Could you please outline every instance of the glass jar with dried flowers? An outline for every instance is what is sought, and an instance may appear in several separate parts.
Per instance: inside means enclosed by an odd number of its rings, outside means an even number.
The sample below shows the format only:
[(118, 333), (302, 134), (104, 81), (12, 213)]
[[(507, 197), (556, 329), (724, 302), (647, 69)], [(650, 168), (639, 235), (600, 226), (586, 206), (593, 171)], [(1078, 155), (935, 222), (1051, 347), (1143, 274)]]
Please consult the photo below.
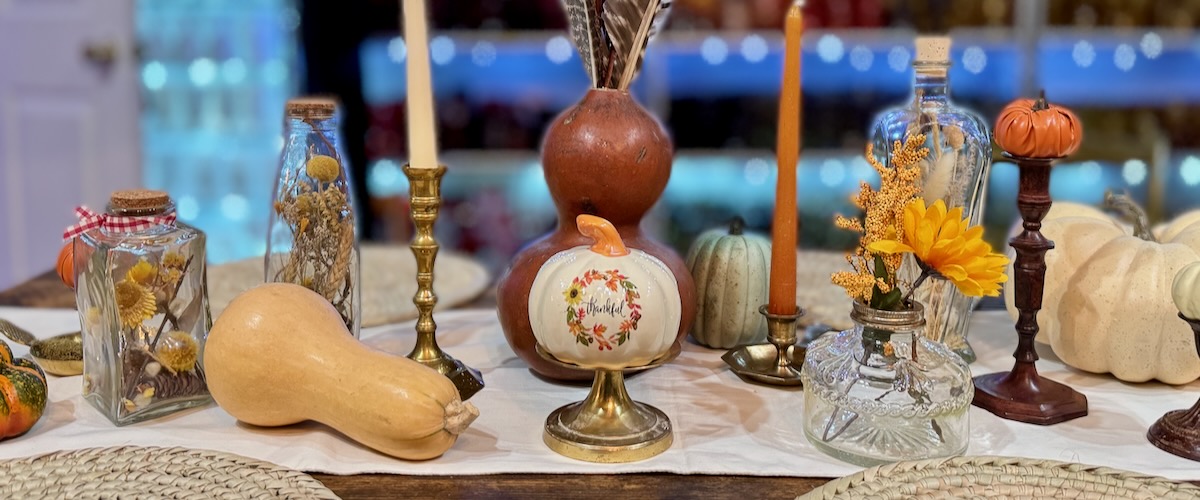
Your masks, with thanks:
[(117, 425), (126, 425), (210, 402), (202, 364), (203, 347), (211, 323), (205, 281), (205, 236), (201, 231), (176, 220), (173, 202), (164, 192), (136, 190), (113, 193), (106, 213), (94, 213), (82, 206), (76, 210), (81, 222), (67, 230), (63, 238), (74, 239), (74, 267), (76, 271), (76, 299), (81, 318), (84, 358), (83, 397)]
[(323, 98), (298, 98), (287, 102), (286, 141), (279, 168), (271, 214), (265, 262), (265, 281), (270, 282), (286, 282), (301, 285), (323, 296), (341, 316), (348, 330), (357, 338), (361, 321), (359, 252), (355, 224), (354, 202), (348, 168), (344, 165), (338, 144), (336, 102)]
[[(991, 165), (991, 141), (987, 123), (976, 113), (957, 105), (950, 99), (949, 75), (951, 39), (946, 37), (917, 37), (915, 46), (913, 94), (903, 105), (883, 112), (878, 116), (872, 134), (878, 160), (886, 164), (893, 141), (919, 133), (925, 137), (924, 145), (930, 152), (919, 161), (918, 194), (931, 203), (940, 199), (950, 208), (962, 208), (965, 217), (973, 224), (980, 224), (983, 219), (988, 177)], [(929, 280), (915, 290), (914, 297), (926, 305), (926, 337), (944, 344), (971, 364), (976, 356), (967, 341), (970, 315), (978, 299), (960, 291), (949, 282), (942, 280)], [(906, 257), (900, 272), (901, 279), (913, 282), (922, 271), (911, 257)]]
[[(967, 296), (998, 295), (1007, 259), (982, 240), (982, 227), (972, 227), (960, 207), (949, 211), (941, 199), (927, 206), (916, 183), (922, 159), (928, 155), (923, 134), (914, 134), (894, 142), (888, 166), (875, 159), (869, 144), (866, 157), (883, 179), (877, 191), (864, 181), (854, 201), (866, 214), (861, 220), (838, 216), (837, 226), (861, 233), (860, 244), (847, 258), (853, 270), (833, 274), (833, 282), (845, 288), (854, 301), (851, 317), (856, 326), (846, 331), (826, 334), (809, 345), (801, 376), (805, 391), (804, 431), (811, 443), (831, 456), (863, 466), (960, 454), (968, 447), (968, 409), (974, 392), (969, 370), (963, 359), (926, 334), (925, 306), (913, 299), (913, 292), (928, 280), (945, 280)], [(909, 283), (897, 274), (905, 257), (914, 258), (922, 272)]]

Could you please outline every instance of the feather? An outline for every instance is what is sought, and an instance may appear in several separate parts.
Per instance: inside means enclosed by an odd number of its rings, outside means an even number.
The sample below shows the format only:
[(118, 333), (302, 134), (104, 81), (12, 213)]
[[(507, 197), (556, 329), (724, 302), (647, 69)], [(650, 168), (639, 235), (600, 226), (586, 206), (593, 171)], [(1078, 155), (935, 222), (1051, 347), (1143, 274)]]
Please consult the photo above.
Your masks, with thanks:
[(608, 41), (604, 36), (602, 30), (602, 22), (600, 18), (600, 5), (605, 0), (562, 0), (571, 35), (594, 87), (600, 86), (603, 72), (608, 67), (609, 53)]
[(608, 83), (613, 88), (626, 89), (641, 67), (648, 42), (665, 23), (670, 7), (670, 0), (606, 0), (603, 7), (603, 17), (604, 27), (612, 47), (612, 70)]

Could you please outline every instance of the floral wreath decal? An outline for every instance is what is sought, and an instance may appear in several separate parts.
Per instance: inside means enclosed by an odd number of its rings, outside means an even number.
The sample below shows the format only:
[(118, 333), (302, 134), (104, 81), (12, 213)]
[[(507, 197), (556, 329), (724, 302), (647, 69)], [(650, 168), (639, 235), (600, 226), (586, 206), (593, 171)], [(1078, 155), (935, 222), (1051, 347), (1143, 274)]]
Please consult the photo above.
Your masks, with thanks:
[[(641, 318), (641, 305), (635, 302), (640, 297), (635, 284), (616, 269), (601, 272), (593, 269), (584, 272), (582, 276), (574, 278), (570, 286), (563, 294), (567, 305), (566, 314), (569, 331), (575, 338), (578, 343), (587, 346), (595, 343), (601, 351), (613, 349), (614, 345), (622, 346), (638, 328), (638, 323)], [(585, 308), (579, 306), (583, 301), (586, 287), (594, 282), (603, 282), (608, 289), (615, 292), (621, 290), (625, 292), (624, 302), (630, 311), (630, 318), (622, 321), (618, 331), (606, 337), (607, 327), (601, 323), (596, 323), (589, 327), (583, 322), (587, 314)]]

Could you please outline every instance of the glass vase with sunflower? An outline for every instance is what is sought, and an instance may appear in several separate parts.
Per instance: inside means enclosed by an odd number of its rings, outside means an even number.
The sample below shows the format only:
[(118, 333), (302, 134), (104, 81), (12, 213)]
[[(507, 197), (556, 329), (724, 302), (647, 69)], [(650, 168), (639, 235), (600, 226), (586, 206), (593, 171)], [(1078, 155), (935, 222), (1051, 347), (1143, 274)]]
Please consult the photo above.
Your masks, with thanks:
[(174, 219), (174, 205), (164, 192), (136, 190), (113, 193), (101, 226), (85, 230), (75, 238), (76, 300), (80, 313), (84, 356), (83, 393), (86, 400), (117, 425), (126, 425), (210, 402), (200, 357), (211, 322), (204, 279), (205, 235), (200, 231)]
[[(846, 257), (852, 270), (835, 273), (831, 279), (854, 299), (851, 317), (855, 326), (849, 330), (826, 334), (809, 345), (801, 377), (805, 390), (804, 433), (817, 448), (839, 459), (865, 466), (898, 461), (960, 455), (967, 447), (969, 425), (967, 412), (973, 392), (969, 369), (959, 356), (925, 335), (925, 307), (913, 299), (913, 291), (929, 280), (945, 280), (967, 295), (998, 295), (1007, 260), (982, 240), (982, 227), (971, 227), (960, 209), (948, 210), (942, 200), (928, 206), (918, 195), (919, 162), (928, 154), (921, 134), (915, 134), (895, 143), (888, 167), (875, 160), (869, 145), (866, 157), (882, 178), (878, 190), (864, 182), (853, 201), (865, 214), (860, 218), (837, 217), (837, 226), (860, 233), (860, 244)], [(914, 259), (922, 272), (910, 283), (900, 278), (899, 271), (906, 258)]]

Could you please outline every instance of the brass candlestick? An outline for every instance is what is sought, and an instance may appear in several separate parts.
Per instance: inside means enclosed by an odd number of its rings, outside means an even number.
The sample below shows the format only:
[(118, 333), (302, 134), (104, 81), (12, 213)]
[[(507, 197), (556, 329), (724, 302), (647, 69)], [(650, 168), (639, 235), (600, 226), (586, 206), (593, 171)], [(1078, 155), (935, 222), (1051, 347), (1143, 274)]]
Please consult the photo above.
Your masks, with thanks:
[(417, 340), (413, 350), (407, 357), (434, 369), (449, 378), (458, 390), (461, 400), (466, 401), (485, 386), (481, 374), (447, 354), (438, 346), (435, 335), (437, 326), (433, 318), (433, 310), (437, 302), (437, 297), (433, 290), (434, 266), (439, 247), (434, 234), (434, 224), (439, 214), (441, 202), (441, 181), (447, 169), (444, 165), (436, 168), (415, 168), (407, 164), (403, 169), (410, 183), (410, 213), (415, 226), (415, 234), (411, 245), (417, 264), (417, 280), (418, 290), (413, 299), (419, 313), (416, 326)]
[(760, 307), (759, 312), (768, 318), (768, 344), (741, 346), (728, 351), (722, 358), (736, 374), (745, 380), (753, 381), (772, 385), (795, 386), (801, 385), (800, 374), (807, 348), (796, 345), (797, 339), (796, 329), (797, 321), (805, 312), (798, 306), (794, 315), (778, 315), (769, 313), (765, 305)]
[[(1191, 460), (1200, 461), (1200, 399), (1190, 409), (1170, 411), (1158, 420), (1147, 432), (1147, 439), (1155, 446), (1165, 451)], [(1197, 354), (1200, 355), (1200, 319), (1187, 318), (1182, 313), (1178, 316), (1188, 323), (1194, 332)]]

